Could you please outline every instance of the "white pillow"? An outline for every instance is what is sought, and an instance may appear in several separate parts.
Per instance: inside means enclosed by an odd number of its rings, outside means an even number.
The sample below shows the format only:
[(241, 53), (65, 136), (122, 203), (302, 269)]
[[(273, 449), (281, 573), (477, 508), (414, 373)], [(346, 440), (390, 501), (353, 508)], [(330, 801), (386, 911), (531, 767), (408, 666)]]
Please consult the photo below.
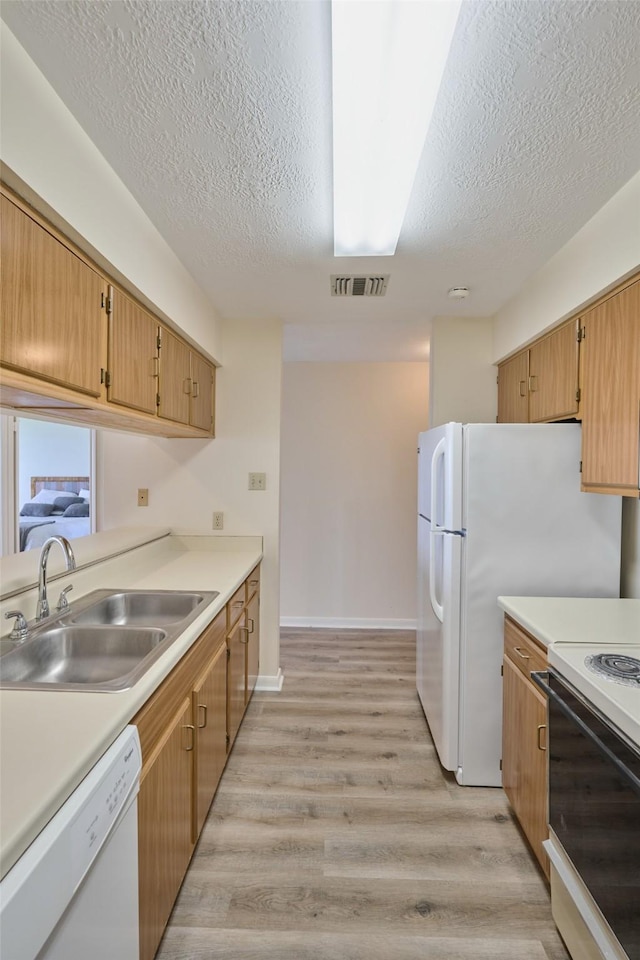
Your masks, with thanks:
[(91, 490), (85, 489), (80, 489), (77, 495), (85, 500), (89, 501), (91, 496), (90, 491)]
[(49, 488), (42, 488), (31, 500), (32, 503), (48, 503), (53, 504), (56, 498), (65, 495), (65, 491), (51, 489)]

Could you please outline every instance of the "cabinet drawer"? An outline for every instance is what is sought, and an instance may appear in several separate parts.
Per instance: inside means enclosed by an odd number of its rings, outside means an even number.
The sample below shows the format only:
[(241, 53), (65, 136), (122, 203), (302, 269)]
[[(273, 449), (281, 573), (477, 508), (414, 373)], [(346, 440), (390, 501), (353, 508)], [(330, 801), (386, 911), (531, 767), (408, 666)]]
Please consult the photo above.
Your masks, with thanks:
[(247, 584), (247, 600), (250, 600), (255, 593), (259, 592), (260, 588), (260, 565), (258, 565), (250, 574), (246, 582)]
[(529, 678), (531, 671), (545, 670), (547, 666), (547, 654), (534, 640), (512, 621), (505, 617), (505, 635), (504, 640), (505, 644), (504, 651), (507, 658), (516, 665), (525, 676)]
[(246, 588), (247, 582), (245, 581), (236, 591), (227, 603), (227, 630), (229, 631), (237, 621), (241, 615), (246, 601)]

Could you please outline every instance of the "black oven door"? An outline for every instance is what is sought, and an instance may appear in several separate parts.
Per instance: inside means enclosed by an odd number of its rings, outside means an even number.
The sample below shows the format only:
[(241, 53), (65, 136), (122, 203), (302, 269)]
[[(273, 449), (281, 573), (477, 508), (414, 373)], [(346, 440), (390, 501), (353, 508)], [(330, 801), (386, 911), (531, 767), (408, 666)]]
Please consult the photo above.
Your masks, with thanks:
[(631, 960), (640, 960), (640, 752), (551, 667), (538, 681), (548, 694), (549, 714), (548, 746), (549, 764), (549, 823), (614, 933)]

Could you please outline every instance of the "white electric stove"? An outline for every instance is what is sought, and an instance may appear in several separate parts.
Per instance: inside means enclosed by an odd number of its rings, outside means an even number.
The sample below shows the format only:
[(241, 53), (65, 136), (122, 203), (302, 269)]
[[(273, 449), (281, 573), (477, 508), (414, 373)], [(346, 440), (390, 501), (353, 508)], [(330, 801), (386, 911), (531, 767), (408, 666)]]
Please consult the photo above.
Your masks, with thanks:
[(605, 643), (593, 644), (558, 642), (550, 646), (548, 653), (548, 663), (560, 673), (616, 727), (636, 745), (640, 747), (640, 644)]

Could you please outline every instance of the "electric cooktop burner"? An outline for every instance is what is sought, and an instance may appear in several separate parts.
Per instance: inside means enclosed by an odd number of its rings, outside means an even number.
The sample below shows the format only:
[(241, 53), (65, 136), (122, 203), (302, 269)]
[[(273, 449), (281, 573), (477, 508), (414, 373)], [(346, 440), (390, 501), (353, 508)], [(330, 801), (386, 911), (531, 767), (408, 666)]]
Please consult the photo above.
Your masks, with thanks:
[(587, 656), (584, 664), (592, 671), (611, 681), (640, 688), (640, 659), (617, 653), (600, 653)]

